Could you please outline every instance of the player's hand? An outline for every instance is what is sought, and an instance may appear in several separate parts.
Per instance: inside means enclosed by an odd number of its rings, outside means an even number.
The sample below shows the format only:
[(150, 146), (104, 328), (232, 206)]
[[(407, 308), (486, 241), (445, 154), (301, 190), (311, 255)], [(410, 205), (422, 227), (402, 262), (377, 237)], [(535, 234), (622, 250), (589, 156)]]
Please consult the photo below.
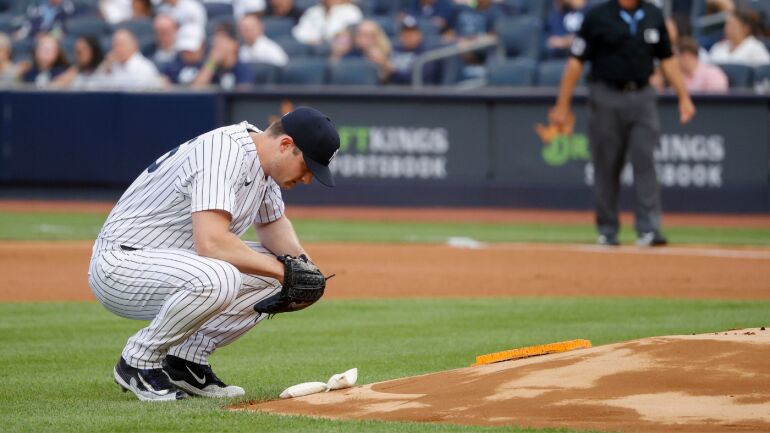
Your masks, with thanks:
[(679, 97), (679, 104), (680, 120), (682, 124), (688, 123), (694, 116), (696, 112), (696, 109), (690, 97), (686, 96), (687, 97)]
[(557, 105), (549, 110), (548, 118), (550, 123), (560, 128), (565, 127), (572, 116), (571, 110), (567, 107)]

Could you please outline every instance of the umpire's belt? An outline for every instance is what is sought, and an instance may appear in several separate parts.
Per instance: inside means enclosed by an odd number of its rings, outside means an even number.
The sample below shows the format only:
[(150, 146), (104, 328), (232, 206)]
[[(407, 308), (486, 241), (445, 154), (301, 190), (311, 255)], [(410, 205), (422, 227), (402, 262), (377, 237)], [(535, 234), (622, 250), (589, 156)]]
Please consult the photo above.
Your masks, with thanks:
[(626, 92), (633, 92), (640, 91), (644, 89), (648, 86), (648, 82), (624, 81), (603, 81), (606, 85), (610, 87), (619, 91)]

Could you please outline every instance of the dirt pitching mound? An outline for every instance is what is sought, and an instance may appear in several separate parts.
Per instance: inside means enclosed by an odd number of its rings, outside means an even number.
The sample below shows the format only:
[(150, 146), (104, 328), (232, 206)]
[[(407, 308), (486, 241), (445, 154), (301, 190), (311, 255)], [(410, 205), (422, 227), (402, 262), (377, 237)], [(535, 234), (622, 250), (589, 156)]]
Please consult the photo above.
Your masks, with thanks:
[(770, 371), (767, 353), (770, 346), (770, 332), (758, 328), (702, 335), (657, 337), (476, 367), (471, 367), (367, 385), (349, 389), (286, 400), (250, 404), (239, 408), (283, 414), (294, 414), (339, 419), (372, 419), (394, 421), (433, 422), (489, 426), (562, 427), (632, 432), (770, 432)]

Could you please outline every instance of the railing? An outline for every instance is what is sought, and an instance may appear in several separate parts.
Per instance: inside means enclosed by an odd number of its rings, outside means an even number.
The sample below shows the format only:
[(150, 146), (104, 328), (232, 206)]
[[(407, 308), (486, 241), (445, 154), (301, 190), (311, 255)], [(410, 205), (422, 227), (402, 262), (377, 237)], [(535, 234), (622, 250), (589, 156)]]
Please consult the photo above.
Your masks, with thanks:
[(505, 57), (505, 49), (503, 45), (497, 37), (493, 35), (484, 35), (472, 40), (458, 43), (425, 52), (416, 59), (412, 73), (412, 86), (418, 88), (423, 86), (423, 69), (427, 63), (452, 57), (469, 52), (487, 48), (496, 47), (496, 55), (500, 57)]

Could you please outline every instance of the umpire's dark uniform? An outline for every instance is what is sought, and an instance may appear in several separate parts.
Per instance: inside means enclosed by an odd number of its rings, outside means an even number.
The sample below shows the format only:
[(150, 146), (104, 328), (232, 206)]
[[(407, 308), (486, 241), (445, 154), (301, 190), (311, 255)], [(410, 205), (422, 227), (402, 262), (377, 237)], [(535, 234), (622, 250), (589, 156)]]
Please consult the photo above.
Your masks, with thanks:
[(665, 240), (660, 230), (661, 213), (660, 196), (653, 157), (653, 152), (659, 141), (660, 130), (655, 91), (648, 83), (654, 68), (654, 58), (663, 59), (672, 56), (671, 45), (661, 10), (651, 4), (637, 0), (635, 9), (623, 9), (616, 0), (609, 0), (588, 12), (571, 49), (571, 54), (582, 62), (591, 62), (589, 78), (589, 120), (588, 131), (594, 169), (594, 189), (597, 225), (601, 243), (616, 244), (619, 227), (618, 206), (619, 178), (627, 153), (632, 163), (636, 196), (636, 227), (640, 243), (664, 244)]

